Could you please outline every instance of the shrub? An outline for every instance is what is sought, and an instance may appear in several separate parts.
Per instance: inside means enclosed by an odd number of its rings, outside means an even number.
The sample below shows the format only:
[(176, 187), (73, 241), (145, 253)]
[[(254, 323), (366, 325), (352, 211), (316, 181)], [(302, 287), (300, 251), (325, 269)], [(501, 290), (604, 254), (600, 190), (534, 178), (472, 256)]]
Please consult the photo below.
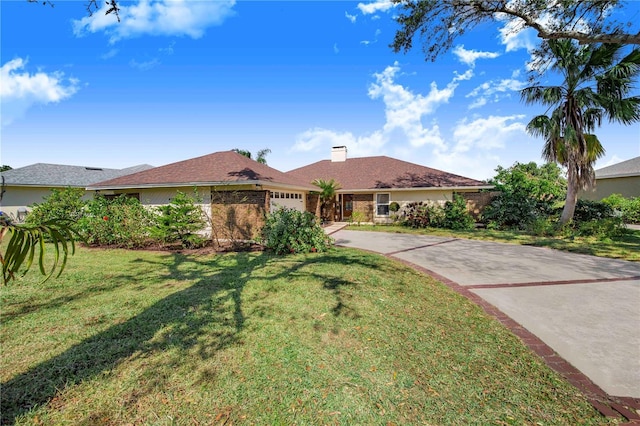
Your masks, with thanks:
[(573, 218), (573, 222), (580, 223), (600, 220), (607, 218), (611, 218), (615, 216), (613, 208), (608, 204), (601, 202), (581, 199), (577, 201)]
[(31, 211), (27, 216), (25, 222), (30, 225), (41, 225), (48, 221), (61, 219), (75, 222), (83, 216), (83, 212), (86, 202), (82, 198), (85, 192), (82, 188), (73, 188), (69, 187), (64, 189), (52, 189), (50, 195), (44, 198), (43, 203), (34, 203), (31, 207)]
[(151, 243), (149, 235), (149, 227), (152, 222), (152, 213), (145, 208), (137, 199), (123, 195), (110, 200), (102, 196), (98, 196), (87, 203), (83, 217), (78, 222), (79, 231), (87, 243), (94, 245), (112, 245), (129, 248), (142, 247)]
[(154, 218), (155, 225), (151, 229), (151, 234), (156, 238), (166, 243), (171, 243), (178, 242), (184, 247), (194, 247), (201, 246), (205, 243), (206, 239), (199, 233), (206, 227), (206, 218), (204, 212), (196, 203), (201, 200), (194, 191), (194, 198), (178, 190), (176, 196), (171, 200), (169, 204), (160, 206), (156, 208), (157, 213)]
[(439, 225), (444, 228), (456, 230), (464, 230), (473, 229), (475, 222), (468, 210), (465, 199), (458, 194), (454, 194), (452, 201), (447, 201), (444, 206), (444, 217)]
[(482, 219), (489, 227), (505, 229), (526, 229), (532, 222), (549, 217), (552, 213), (554, 204), (559, 200), (563, 198), (566, 192), (566, 180), (562, 178), (560, 168), (556, 165), (551, 163), (540, 166), (532, 162), (527, 164), (516, 163), (511, 167), (506, 169), (500, 166), (496, 169), (497, 175), (489, 181), (499, 193), (485, 209), (482, 215)]
[(608, 197), (601, 200), (601, 202), (610, 206), (615, 212), (619, 214), (625, 223), (633, 223), (640, 224), (640, 197), (634, 197), (626, 198), (619, 194), (613, 194)]
[(410, 202), (403, 208), (402, 221), (403, 225), (413, 228), (425, 228), (431, 225), (433, 215), (432, 212), (435, 206), (422, 202)]
[(360, 211), (353, 211), (350, 220), (353, 223), (357, 223), (355, 224), (359, 225), (366, 220), (366, 217), (364, 213)]
[(389, 209), (391, 212), (395, 212), (399, 211), (400, 207), (399, 203), (394, 201), (389, 204)]
[(619, 237), (623, 235), (627, 231), (621, 218), (617, 217), (607, 217), (607, 218), (592, 220), (575, 224), (573, 231), (574, 235), (588, 237), (586, 236), (596, 237), (600, 239), (607, 239)]
[(331, 245), (333, 241), (324, 231), (317, 221), (316, 217), (310, 213), (282, 207), (267, 216), (266, 221), (261, 233), (261, 242), (268, 249), (273, 251), (278, 254), (320, 252), (326, 251)]

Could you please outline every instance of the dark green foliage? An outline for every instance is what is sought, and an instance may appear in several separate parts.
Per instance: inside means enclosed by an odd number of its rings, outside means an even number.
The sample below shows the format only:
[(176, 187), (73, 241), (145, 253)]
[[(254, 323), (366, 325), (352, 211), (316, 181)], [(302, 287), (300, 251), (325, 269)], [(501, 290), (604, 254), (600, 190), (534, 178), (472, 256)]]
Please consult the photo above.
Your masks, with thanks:
[(447, 229), (460, 230), (464, 230), (473, 229), (475, 223), (468, 210), (466, 205), (466, 201), (458, 194), (454, 194), (452, 201), (446, 201), (444, 208), (444, 217), (440, 226)]
[(87, 203), (85, 214), (78, 222), (79, 231), (89, 245), (112, 245), (129, 248), (140, 247), (150, 244), (149, 227), (152, 223), (152, 214), (137, 199), (128, 197), (124, 194), (111, 200), (100, 195)]
[(52, 220), (62, 220), (75, 222), (82, 217), (86, 203), (82, 198), (85, 192), (82, 188), (73, 188), (69, 187), (64, 189), (52, 189), (50, 195), (44, 198), (43, 203), (35, 203), (30, 206), (31, 210), (27, 216), (25, 222), (29, 225), (41, 225)]
[(195, 202), (202, 202), (195, 191), (193, 197), (179, 191), (169, 204), (157, 207), (157, 214), (155, 217), (155, 225), (150, 229), (153, 236), (166, 243), (171, 243), (178, 242), (184, 247), (193, 247), (202, 246), (206, 240), (200, 233), (206, 227), (206, 219), (203, 211)]
[(319, 252), (323, 252), (329, 249), (333, 241), (324, 231), (313, 214), (283, 207), (268, 215), (264, 226), (261, 233), (261, 242), (268, 249), (278, 254)]
[(622, 219), (625, 223), (640, 224), (640, 197), (636, 197), (626, 198), (619, 194), (613, 194), (608, 197), (601, 200), (604, 203), (610, 206), (616, 213), (620, 215)]
[(496, 169), (497, 175), (489, 181), (499, 193), (483, 212), (483, 221), (495, 228), (508, 229), (525, 229), (536, 220), (546, 218), (552, 213), (554, 204), (563, 198), (566, 192), (566, 181), (561, 174), (561, 170), (556, 164), (548, 163), (539, 167), (534, 161), (526, 164), (516, 163), (511, 167), (506, 169), (500, 166)]
[(573, 221), (579, 223), (594, 221), (614, 217), (614, 211), (612, 207), (606, 203), (581, 199), (577, 201)]
[(438, 222), (442, 219), (442, 211), (441, 207), (433, 203), (417, 202), (410, 202), (403, 209), (401, 223), (406, 226), (413, 228), (425, 228), (431, 226), (435, 227)]
[(12, 167), (8, 165), (1, 165), (0, 168), (0, 172), (9, 171), (7, 170), (12, 170)]
[(394, 201), (389, 204), (389, 210), (392, 212), (397, 212), (400, 208), (400, 204)]
[(429, 227), (462, 230), (471, 229), (474, 225), (474, 221), (467, 209), (465, 200), (460, 196), (456, 194), (452, 201), (447, 201), (444, 206), (429, 202), (413, 202), (406, 205), (403, 209), (401, 221), (403, 225), (415, 228), (424, 228)]

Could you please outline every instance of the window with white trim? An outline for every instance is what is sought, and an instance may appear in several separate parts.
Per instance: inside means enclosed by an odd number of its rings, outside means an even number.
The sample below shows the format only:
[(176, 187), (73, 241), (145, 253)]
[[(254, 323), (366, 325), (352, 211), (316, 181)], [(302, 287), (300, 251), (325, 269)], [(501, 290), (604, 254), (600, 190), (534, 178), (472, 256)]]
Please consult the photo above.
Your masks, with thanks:
[(376, 216), (389, 216), (390, 193), (377, 193), (376, 196)]

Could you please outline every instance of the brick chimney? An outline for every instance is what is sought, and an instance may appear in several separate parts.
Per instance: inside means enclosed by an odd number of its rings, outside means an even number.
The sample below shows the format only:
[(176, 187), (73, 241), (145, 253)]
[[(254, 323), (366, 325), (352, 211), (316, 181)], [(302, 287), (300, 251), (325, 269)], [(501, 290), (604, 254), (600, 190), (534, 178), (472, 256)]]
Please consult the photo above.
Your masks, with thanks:
[(347, 147), (345, 146), (335, 146), (337, 147), (332, 147), (331, 154), (331, 162), (345, 162), (347, 158)]

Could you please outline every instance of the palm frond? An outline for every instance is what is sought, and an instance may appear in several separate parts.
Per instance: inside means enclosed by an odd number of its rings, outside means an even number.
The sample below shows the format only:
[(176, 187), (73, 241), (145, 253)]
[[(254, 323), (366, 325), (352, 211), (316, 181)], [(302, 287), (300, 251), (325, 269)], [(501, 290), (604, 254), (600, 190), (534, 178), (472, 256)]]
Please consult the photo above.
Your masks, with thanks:
[[(24, 274), (32, 267), (37, 250), (38, 253), (38, 264), (40, 272), (44, 277), (43, 282), (49, 279), (58, 270), (57, 277), (64, 271), (69, 254), (73, 255), (75, 251), (75, 239), (80, 237), (70, 225), (70, 221), (62, 220), (52, 220), (39, 225), (26, 225), (3, 222), (1, 236), (3, 237), (8, 233), (12, 234), (4, 252), (0, 257), (0, 261), (2, 265), (2, 278), (5, 285), (11, 280), (16, 278), (16, 274), (24, 267)], [(54, 245), (54, 252), (52, 262), (47, 266), (45, 256), (46, 251), (45, 238)]]

